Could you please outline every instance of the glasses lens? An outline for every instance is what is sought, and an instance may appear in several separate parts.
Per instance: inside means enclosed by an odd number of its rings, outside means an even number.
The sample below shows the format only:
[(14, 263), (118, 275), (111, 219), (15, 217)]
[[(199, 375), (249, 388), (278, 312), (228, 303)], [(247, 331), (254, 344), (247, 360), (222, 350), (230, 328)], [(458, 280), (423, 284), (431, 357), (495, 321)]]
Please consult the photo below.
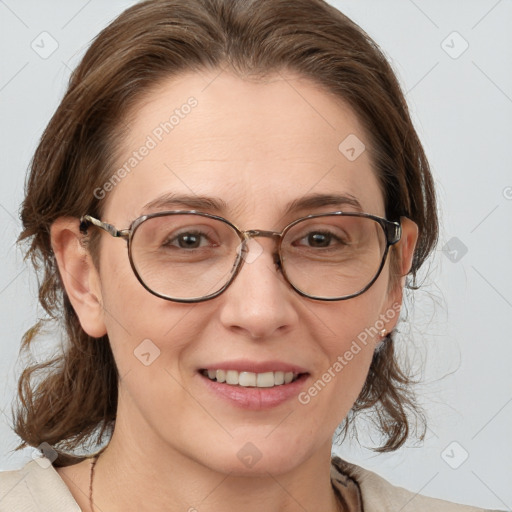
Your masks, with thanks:
[(131, 251), (132, 262), (139, 277), (148, 288), (157, 294), (176, 299), (198, 299), (219, 291), (229, 280), (233, 274), (241, 241), (235, 230), (223, 221), (193, 214), (173, 214), (149, 218), (139, 225), (132, 236)]
[(364, 217), (335, 215), (306, 219), (292, 226), (286, 233), (282, 243), (281, 251), (283, 267), (289, 280), (294, 286), (305, 294), (320, 298), (339, 298), (352, 295), (364, 289), (376, 276), (380, 269), (387, 244), (384, 230), (378, 222), (370, 218)]

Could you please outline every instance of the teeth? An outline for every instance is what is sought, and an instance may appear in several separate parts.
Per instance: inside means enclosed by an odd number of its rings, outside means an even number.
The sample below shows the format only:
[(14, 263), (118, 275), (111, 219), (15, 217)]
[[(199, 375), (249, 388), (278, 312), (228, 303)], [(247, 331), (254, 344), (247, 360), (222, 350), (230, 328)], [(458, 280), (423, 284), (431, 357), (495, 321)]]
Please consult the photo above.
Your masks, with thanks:
[(275, 384), (275, 380), (274, 373), (272, 372), (265, 372), (267, 373), (262, 373), (256, 374), (256, 386), (259, 387), (273, 387)]
[(239, 373), (236, 371), (232, 370), (228, 370), (226, 373), (226, 383), (232, 385), (238, 385), (239, 383)]
[[(238, 380), (237, 384), (241, 386), (248, 387), (248, 386), (255, 387), (257, 384), (257, 376), (255, 373), (249, 372), (240, 372), (239, 377), (238, 375)], [(238, 372), (233, 372), (236, 373)]]
[[(275, 385), (280, 385), (284, 384), (285, 379), (284, 378), (284, 372), (280, 371), (276, 372), (274, 372), (274, 380)], [(293, 374), (292, 375), (293, 377)]]
[(218, 382), (245, 387), (254, 387), (267, 388), (291, 383), (298, 377), (298, 373), (277, 371), (275, 372), (255, 373), (245, 371), (239, 372), (235, 370), (214, 370), (208, 369), (201, 372), (210, 379)]

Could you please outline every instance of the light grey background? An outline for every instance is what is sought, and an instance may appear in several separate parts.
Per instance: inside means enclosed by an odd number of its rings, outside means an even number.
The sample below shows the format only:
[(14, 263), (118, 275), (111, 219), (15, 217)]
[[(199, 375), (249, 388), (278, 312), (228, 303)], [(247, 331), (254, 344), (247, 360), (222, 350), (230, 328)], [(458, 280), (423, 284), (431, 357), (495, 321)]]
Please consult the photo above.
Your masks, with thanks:
[[(423, 383), (417, 388), (430, 418), (425, 442), (406, 446), (391, 455), (378, 455), (353, 443), (335, 449), (349, 460), (373, 470), (398, 485), (420, 493), (466, 503), (509, 510), (512, 506), (512, 373), (509, 366), (512, 359), (512, 178), (510, 151), (512, 144), (512, 6), (511, 0), (422, 0), (342, 0), (331, 2), (362, 26), (379, 43), (392, 62), (406, 93), (416, 126), (427, 151), (437, 183), (443, 225), (441, 240), (423, 288), (417, 292), (398, 344), (421, 370)], [(0, 306), (1, 340), (0, 377), (6, 384), (0, 396), (0, 469), (18, 468), (31, 457), (31, 450), (12, 453), (17, 441), (8, 424), (20, 363), (16, 362), (21, 334), (32, 325), (38, 312), (36, 280), (14, 244), (21, 227), (18, 215), (26, 170), (39, 138), (63, 94), (69, 74), (94, 35), (133, 1), (65, 0), (58, 1), (0, 0), (1, 73), (0, 78), (0, 162)], [(361, 442), (371, 444), (371, 438), (362, 431)], [(52, 44), (59, 46), (49, 57)]]

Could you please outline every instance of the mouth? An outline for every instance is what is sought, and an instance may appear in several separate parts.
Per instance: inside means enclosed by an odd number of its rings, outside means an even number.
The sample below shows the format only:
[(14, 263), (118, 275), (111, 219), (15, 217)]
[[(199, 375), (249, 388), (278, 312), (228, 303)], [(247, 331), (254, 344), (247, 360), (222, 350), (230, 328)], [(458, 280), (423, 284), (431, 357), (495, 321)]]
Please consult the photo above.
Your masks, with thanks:
[(200, 373), (212, 381), (229, 385), (248, 388), (271, 388), (288, 385), (296, 381), (307, 373), (301, 373), (278, 371), (270, 371), (259, 373), (244, 371), (217, 369), (201, 369)]

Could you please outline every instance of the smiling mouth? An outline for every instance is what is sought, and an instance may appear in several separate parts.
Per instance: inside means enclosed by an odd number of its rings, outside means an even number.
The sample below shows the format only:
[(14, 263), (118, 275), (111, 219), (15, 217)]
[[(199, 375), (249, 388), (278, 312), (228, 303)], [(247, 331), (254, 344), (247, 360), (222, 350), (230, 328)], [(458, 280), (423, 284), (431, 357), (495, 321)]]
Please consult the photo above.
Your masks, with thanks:
[(270, 388), (292, 383), (305, 374), (279, 371), (259, 373), (244, 371), (239, 372), (235, 370), (209, 369), (201, 369), (200, 373), (211, 380), (216, 382), (223, 383), (234, 386), (247, 387)]

